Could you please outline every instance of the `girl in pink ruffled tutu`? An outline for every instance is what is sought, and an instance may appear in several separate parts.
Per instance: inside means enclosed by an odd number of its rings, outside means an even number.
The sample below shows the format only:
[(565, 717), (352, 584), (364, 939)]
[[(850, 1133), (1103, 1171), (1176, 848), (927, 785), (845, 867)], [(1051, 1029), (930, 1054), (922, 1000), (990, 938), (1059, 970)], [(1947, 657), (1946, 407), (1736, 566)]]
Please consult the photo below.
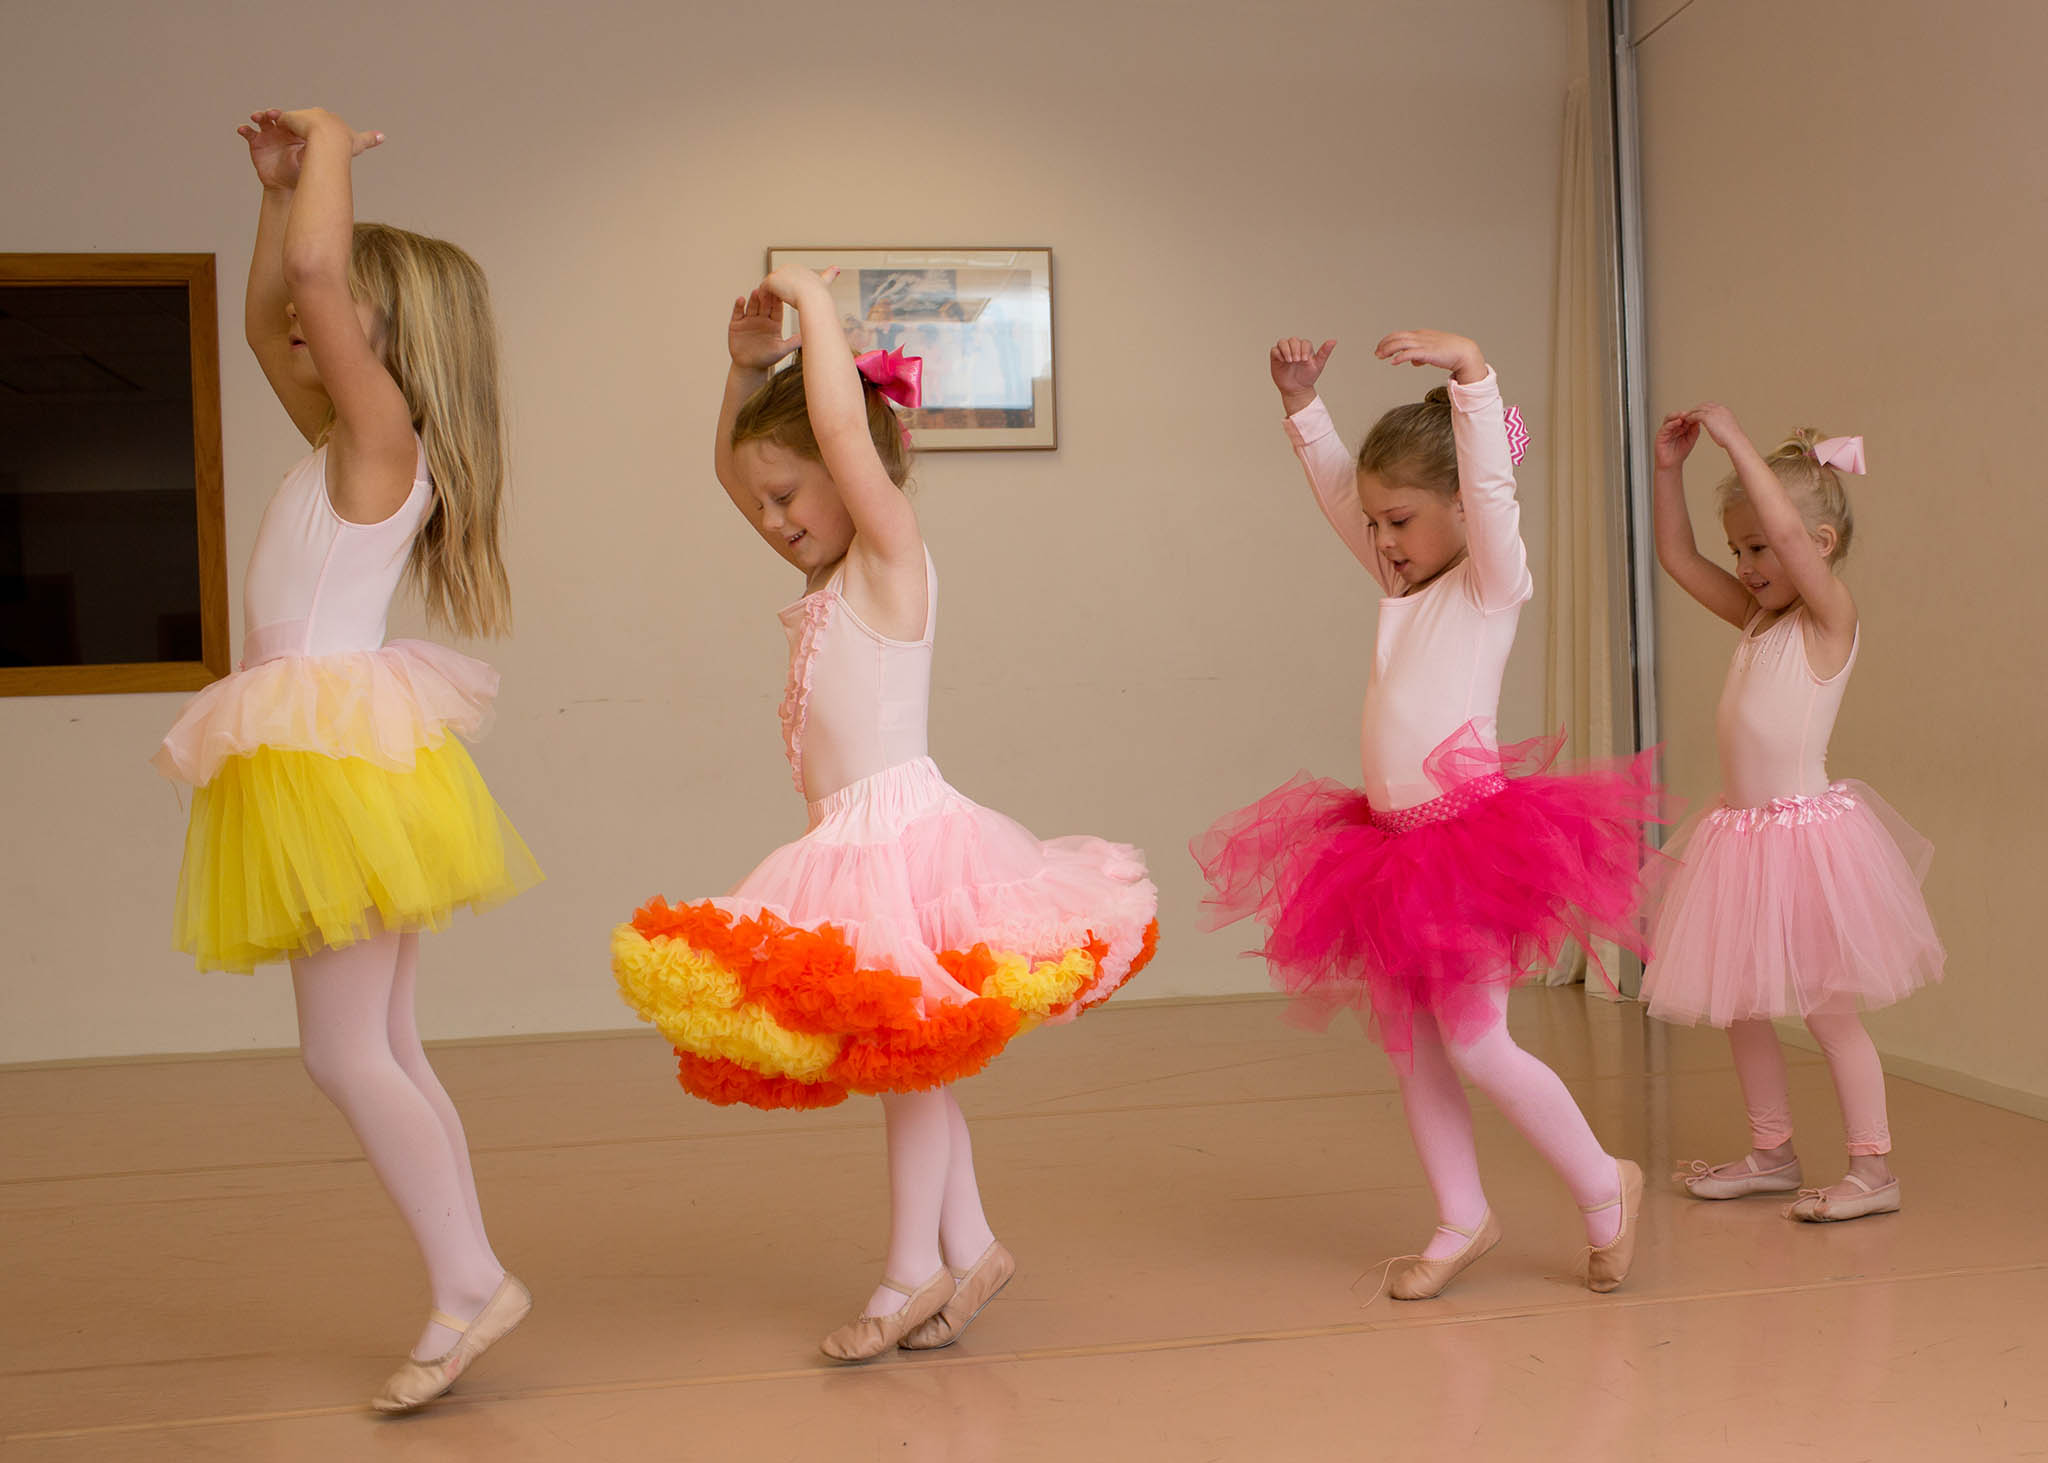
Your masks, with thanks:
[(243, 667), (193, 698), (163, 743), (155, 765), (195, 790), (175, 915), (175, 942), (204, 968), (246, 971), (268, 962), (291, 962), (304, 1061), (315, 1082), (346, 1116), (377, 1176), (408, 1224), (428, 1270), (434, 1309), (411, 1354), (373, 1402), (384, 1412), (421, 1407), (528, 1313), (528, 1292), (496, 1259), (483, 1224), (461, 1121), (424, 1055), (413, 1015), (418, 931), (443, 925), (457, 907), (494, 904), (539, 879), (530, 855), (493, 800), (459, 739), (480, 730), (498, 681), (489, 667), (431, 643), (385, 640), (387, 608), (402, 578), (417, 584), (432, 615), (466, 634), (500, 634), (509, 624), (508, 585), (499, 552), (503, 474), (495, 337), (483, 273), (455, 245), (352, 219), (351, 158), (382, 141), (318, 110), (268, 110), (241, 128), (263, 191), (246, 304), (247, 338), (274, 391), (314, 450), (289, 471), (264, 513), (246, 576)]
[[(1656, 918), (1644, 993), (1653, 1017), (1727, 1027), (1752, 1132), (1752, 1151), (1730, 1164), (1695, 1163), (1678, 1176), (1696, 1198), (1729, 1199), (1760, 1193), (1797, 1193), (1784, 1213), (1798, 1221), (1838, 1221), (1899, 1210), (1901, 1192), (1885, 1157), (1891, 1149), (1880, 1060), (1857, 1012), (1890, 1004), (1943, 975), (1944, 955), (1920, 891), (1932, 850), (1865, 784), (1828, 780), (1825, 751), (1861, 643), (1857, 607), (1835, 569), (1849, 548), (1854, 523), (1839, 474), (1864, 472), (1862, 440), (1800, 432), (1766, 457), (1758, 452), (1726, 407), (1709, 404), (1665, 418), (1655, 444), (1655, 522), (1659, 560), (1668, 574), (1700, 603), (1742, 631), (1716, 714), (1724, 795), (1672, 844), (1684, 861)], [(1844, 1115), (1850, 1159), (1847, 1175), (1829, 1189), (1806, 1190), (1793, 1144), (1786, 1069), (1772, 1021), (1803, 1018), (1826, 1056)], [(1703, 430), (1728, 453), (1734, 468), (1719, 488), (1722, 519), (1736, 567), (1733, 574), (1698, 553), (1684, 496), (1683, 465)]]
[(1401, 1300), (1433, 1297), (1502, 1237), (1482, 1185), (1462, 1076), (1489, 1096), (1557, 1171), (1585, 1215), (1589, 1287), (1613, 1291), (1630, 1269), (1643, 1181), (1636, 1164), (1605, 1152), (1558, 1076), (1514, 1042), (1504, 1020), (1510, 986), (1557, 959), (1566, 940), (1612, 939), (1634, 950), (1645, 859), (1643, 829), (1658, 807), (1647, 755), (1585, 772), (1552, 772), (1559, 739), (1498, 747), (1494, 716), (1520, 610), (1532, 595), (1512, 470), (1526, 439), (1478, 345), (1458, 335), (1413, 330), (1386, 336), (1375, 351), (1382, 360), (1449, 370), (1451, 383), (1380, 418), (1354, 461), (1313, 389), (1336, 343), (1285, 339), (1271, 350), (1270, 368), (1288, 414), (1287, 430), (1326, 518), (1383, 591), (1363, 721), (1363, 790), (1302, 776), (1221, 821), (1192, 845), (1210, 885), (1213, 923), (1255, 914), (1269, 932), (1260, 952), (1303, 1016), (1319, 1025), (1346, 1006), (1362, 1013), (1396, 1065), (1406, 1116), (1438, 1209), (1439, 1227), (1422, 1252), (1390, 1266), (1389, 1291)]
[[(936, 575), (904, 487), (912, 456), (896, 407), (918, 404), (922, 364), (897, 352), (852, 355), (825, 275), (783, 269), (735, 303), (727, 330), (732, 362), (714, 448), (717, 476), (741, 514), (781, 558), (804, 575), (807, 593), (780, 613), (791, 650), (781, 721), (794, 784), (808, 805), (809, 832), (772, 854), (727, 896), (676, 906), (655, 899), (613, 933), (613, 966), (624, 1000), (676, 1047), (682, 1087), (705, 1100), (774, 1109), (831, 1106), (853, 1093), (880, 1094), (886, 1125), (892, 1222), (882, 1280), (855, 1318), (820, 1344), (842, 1362), (951, 1345), (1015, 1272), (982, 1211), (965, 1117), (946, 1084), (979, 1070), (1017, 1033), (1101, 1003), (1147, 961), (1156, 939), (1156, 895), (1137, 849), (1080, 836), (1046, 842), (950, 788), (927, 752), (927, 717), (937, 605)], [(802, 354), (770, 374), (800, 343), (781, 334), (784, 304), (799, 310)]]

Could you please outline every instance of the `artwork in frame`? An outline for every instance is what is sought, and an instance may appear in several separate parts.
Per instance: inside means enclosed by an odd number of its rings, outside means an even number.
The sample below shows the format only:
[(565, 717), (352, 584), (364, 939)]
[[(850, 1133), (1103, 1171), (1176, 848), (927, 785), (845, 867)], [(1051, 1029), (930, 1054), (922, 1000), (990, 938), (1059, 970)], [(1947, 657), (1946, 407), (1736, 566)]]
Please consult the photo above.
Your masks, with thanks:
[(830, 286), (843, 326), (855, 351), (899, 349), (923, 360), (923, 406), (908, 417), (914, 445), (922, 451), (1053, 449), (1057, 446), (1051, 249), (1040, 247), (938, 248), (779, 247), (768, 250), (768, 269), (796, 266), (822, 271), (835, 265), (841, 272)]

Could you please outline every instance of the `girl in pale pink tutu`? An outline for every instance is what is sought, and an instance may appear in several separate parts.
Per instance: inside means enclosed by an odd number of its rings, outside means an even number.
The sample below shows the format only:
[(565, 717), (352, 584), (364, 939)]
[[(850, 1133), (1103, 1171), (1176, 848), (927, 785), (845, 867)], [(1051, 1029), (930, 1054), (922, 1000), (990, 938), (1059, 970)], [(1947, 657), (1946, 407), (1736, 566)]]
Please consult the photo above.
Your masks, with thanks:
[(1589, 1287), (1611, 1292), (1629, 1271), (1643, 1183), (1638, 1166), (1604, 1151), (1558, 1076), (1513, 1041), (1504, 1019), (1509, 989), (1529, 972), (1555, 962), (1567, 940), (1605, 938), (1640, 950), (1635, 933), (1645, 864), (1643, 828), (1658, 806), (1647, 756), (1570, 774), (1550, 771), (1561, 737), (1501, 748), (1494, 736), (1498, 697), (1520, 610), (1532, 594), (1512, 471), (1526, 437), (1476, 343), (1462, 337), (1421, 330), (1390, 335), (1376, 349), (1381, 360), (1449, 370), (1451, 383), (1381, 417), (1354, 462), (1313, 389), (1336, 343), (1281, 340), (1269, 358), (1291, 437), (1325, 517), (1383, 590), (1364, 714), (1362, 790), (1302, 776), (1220, 822), (1193, 845), (1211, 887), (1215, 923), (1255, 914), (1269, 931), (1261, 953), (1304, 1017), (1321, 1024), (1342, 1007), (1358, 1009), (1395, 1061), (1407, 1118), (1438, 1208), (1439, 1228), (1421, 1253), (1397, 1263), (1388, 1280), (1397, 1299), (1432, 1298), (1501, 1239), (1484, 1192), (1461, 1076), (1486, 1093), (1554, 1167), (1585, 1214)]
[[(624, 999), (676, 1047), (682, 1087), (714, 1103), (800, 1109), (836, 1104), (855, 1092), (881, 1095), (887, 1131), (892, 1224), (882, 1280), (855, 1319), (823, 1340), (824, 1353), (842, 1361), (951, 1345), (1015, 1271), (982, 1212), (965, 1118), (946, 1085), (979, 1070), (1017, 1033), (1101, 1003), (1149, 959), (1156, 939), (1156, 895), (1138, 850), (1089, 837), (1043, 841), (950, 788), (927, 753), (927, 727), (937, 576), (904, 488), (912, 457), (895, 405), (918, 405), (922, 364), (899, 353), (852, 356), (825, 276), (784, 269), (734, 304), (727, 334), (732, 362), (714, 450), (717, 476), (750, 525), (806, 579), (807, 594), (781, 612), (791, 652), (781, 720), (794, 782), (809, 808), (809, 833), (772, 854), (728, 896), (675, 907), (657, 898), (613, 934), (614, 969)], [(800, 343), (781, 334), (784, 304), (799, 309), (802, 354), (770, 374)]]
[[(1723, 405), (1708, 404), (1665, 418), (1656, 441), (1655, 514), (1658, 555), (1665, 570), (1700, 603), (1742, 631), (1716, 716), (1724, 795), (1672, 844), (1685, 861), (1657, 915), (1644, 991), (1651, 1014), (1667, 1021), (1727, 1027), (1752, 1131), (1752, 1151), (1731, 1164), (1694, 1163), (1678, 1177), (1702, 1200), (1796, 1191), (1788, 1218), (1836, 1222), (1900, 1209), (1900, 1190), (1885, 1157), (1890, 1147), (1881, 1064), (1857, 1011), (1889, 1005), (1943, 974), (1944, 956), (1920, 891), (1932, 850), (1866, 785), (1828, 780), (1827, 744), (1860, 645), (1857, 606), (1834, 570), (1848, 550), (1854, 524), (1839, 474), (1864, 472), (1862, 440), (1800, 432), (1765, 458)], [(1826, 1190), (1805, 1190), (1793, 1145), (1786, 1070), (1772, 1020), (1803, 1017), (1826, 1056), (1845, 1118), (1850, 1159), (1845, 1178)], [(1682, 467), (1703, 430), (1727, 451), (1735, 468), (1720, 488), (1722, 518), (1736, 566), (1733, 574), (1698, 553), (1684, 497)]]

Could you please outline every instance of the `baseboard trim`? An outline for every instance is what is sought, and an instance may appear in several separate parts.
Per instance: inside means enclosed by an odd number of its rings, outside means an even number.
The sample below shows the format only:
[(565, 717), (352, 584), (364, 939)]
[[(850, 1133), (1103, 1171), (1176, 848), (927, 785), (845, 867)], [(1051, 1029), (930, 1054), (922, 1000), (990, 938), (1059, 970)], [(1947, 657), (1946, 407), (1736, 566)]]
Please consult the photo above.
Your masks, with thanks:
[[(1999, 1084), (1942, 1066), (1879, 1051), (1883, 1069), (1889, 1075), (2033, 1118), (2048, 1120), (2048, 1093), (2036, 1093)], [(1804, 1050), (1819, 1052), (1819, 1045), (1806, 1028), (1798, 1022), (1779, 1022), (1777, 1026), (1781, 1039)]]
[[(104, 1066), (268, 1059), (298, 1056), (297, 1045), (273, 1047), (253, 1047), (200, 1051), (112, 1054), (0, 1063), (0, 1073)], [(660, 1040), (648, 1025), (638, 1025), (582, 1030), (480, 1035), (471, 1037), (430, 1039), (422, 1043), (430, 1050), (502, 1045), (518, 1045), (600, 1040)], [(1204, 1005), (1286, 1001), (1288, 997), (1271, 991), (1200, 996), (1171, 996), (1139, 999), (1125, 998), (1101, 1010), (1126, 1010), (1136, 1007)]]
[[(1889, 1075), (2036, 1119), (2048, 1120), (2048, 1094), (2009, 1087), (1935, 1064), (1881, 1052), (1882, 1067)], [(297, 1056), (296, 1046), (171, 1053), (144, 1053), (52, 1059), (0, 1064), (0, 1073), (87, 1067), (204, 1061), (272, 1059)], [(645, 1025), (577, 1031), (493, 1035), (432, 1040), (424, 1044), (432, 1049), (598, 1040), (657, 1039)], [(1206, 995), (1184, 995), (1121, 999), (1103, 1011), (1143, 1007), (1192, 1006), (1280, 1002), (1289, 998), (1271, 991)], [(1781, 1039), (1802, 1050), (1818, 1052), (1818, 1044), (1802, 1023), (1778, 1022)], [(1625, 997), (1618, 1000), (1602, 989), (1592, 988), (1586, 994), (1614, 1005), (1633, 1004)]]

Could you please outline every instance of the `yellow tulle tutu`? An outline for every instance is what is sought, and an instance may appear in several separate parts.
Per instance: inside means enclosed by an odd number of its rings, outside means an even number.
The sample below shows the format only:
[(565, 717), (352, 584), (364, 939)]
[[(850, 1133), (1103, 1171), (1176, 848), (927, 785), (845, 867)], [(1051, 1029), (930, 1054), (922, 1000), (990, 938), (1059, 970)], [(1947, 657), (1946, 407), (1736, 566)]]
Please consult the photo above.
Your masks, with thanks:
[(256, 966), (351, 943), (379, 932), (440, 928), (457, 908), (485, 909), (538, 882), (541, 873), (524, 843), (496, 804), (463, 744), (451, 733), (418, 748), (410, 770), (393, 769), (364, 757), (264, 746), (226, 758), (194, 794), (174, 922), (174, 942), (203, 968), (249, 972)]

